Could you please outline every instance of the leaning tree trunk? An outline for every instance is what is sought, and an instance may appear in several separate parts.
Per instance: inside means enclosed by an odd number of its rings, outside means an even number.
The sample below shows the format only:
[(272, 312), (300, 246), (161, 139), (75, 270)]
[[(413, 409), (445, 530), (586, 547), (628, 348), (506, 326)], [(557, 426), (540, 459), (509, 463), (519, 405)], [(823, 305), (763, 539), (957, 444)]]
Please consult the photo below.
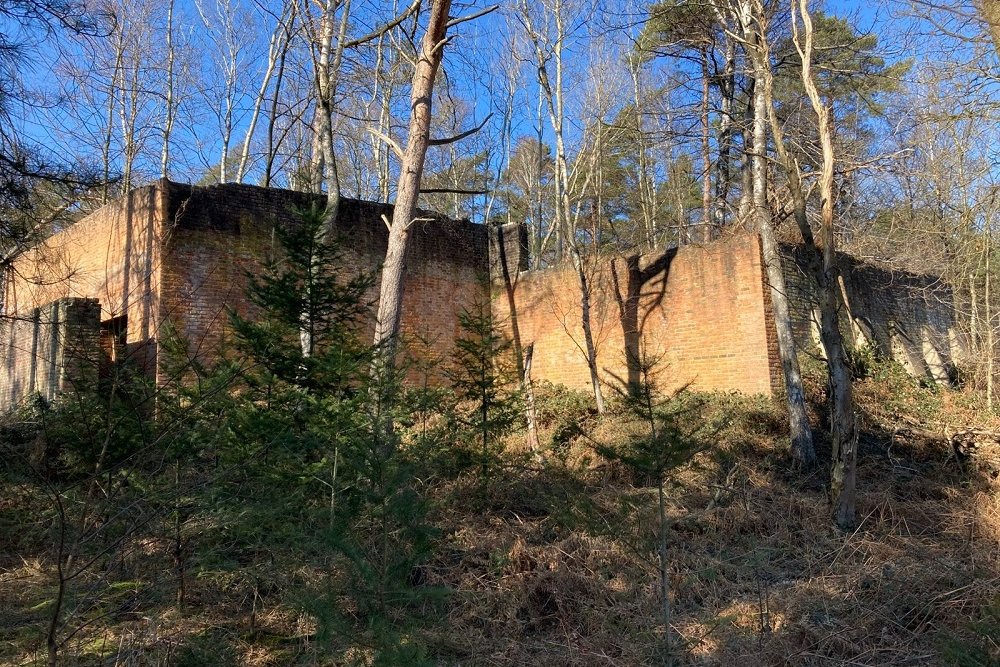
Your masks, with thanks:
[(392, 370), (400, 327), (404, 286), (406, 253), (408, 249), (410, 232), (416, 209), (425, 157), (430, 141), (429, 135), (432, 116), (432, 98), (434, 83), (442, 58), (451, 0), (435, 0), (432, 5), (429, 23), (421, 45), (421, 51), (414, 71), (411, 95), (411, 114), (409, 124), (407, 145), (402, 157), (392, 220), (389, 229), (388, 245), (382, 271), (374, 343), (378, 349), (376, 362), (373, 367), (373, 377), (377, 382), (384, 381)]
[(801, 77), (816, 116), (823, 158), (819, 180), (821, 211), (822, 270), (816, 277), (820, 288), (821, 336), (827, 359), (829, 378), (832, 448), (831, 488), (834, 505), (835, 522), (842, 528), (851, 528), (855, 525), (856, 505), (856, 466), (858, 434), (854, 411), (851, 373), (847, 365), (844, 343), (839, 324), (837, 284), (840, 275), (836, 259), (833, 200), (834, 194), (834, 162), (833, 129), (829, 107), (823, 102), (811, 73), (811, 59), (813, 47), (813, 28), (807, 0), (797, 0), (803, 26), (801, 37), (795, 19), (794, 3), (792, 15), (793, 40), (802, 62)]
[(766, 127), (766, 103), (764, 86), (756, 85), (754, 95), (753, 139), (754, 153), (752, 157), (753, 204), (756, 213), (764, 262), (771, 294), (772, 308), (785, 385), (791, 436), (791, 453), (796, 462), (804, 467), (815, 463), (816, 458), (811, 431), (806, 411), (801, 377), (792, 330), (786, 287), (766, 195), (766, 161), (763, 151), (767, 146)]

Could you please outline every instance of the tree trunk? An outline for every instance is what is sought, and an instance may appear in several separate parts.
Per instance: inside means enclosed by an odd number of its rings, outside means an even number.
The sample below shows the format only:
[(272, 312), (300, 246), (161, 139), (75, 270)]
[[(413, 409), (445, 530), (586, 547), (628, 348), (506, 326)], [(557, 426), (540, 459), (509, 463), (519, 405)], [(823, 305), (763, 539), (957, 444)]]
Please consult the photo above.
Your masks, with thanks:
[(713, 225), (717, 231), (725, 227), (730, 178), (730, 162), (733, 133), (733, 107), (735, 92), (735, 44), (732, 39), (727, 39), (724, 70), (720, 81), (721, 105), (719, 128), (719, 155), (715, 171), (716, 172), (713, 217)]
[(661, 603), (661, 617), (664, 628), (664, 644), (665, 662), (668, 666), (673, 664), (673, 647), (670, 624), (671, 620), (671, 609), (669, 597), (669, 581), (667, 520), (665, 506), (664, 481), (662, 473), (657, 485), (658, 493), (658, 534), (659, 540), (658, 557)]
[(656, 201), (657, 195), (656, 188), (650, 173), (648, 149), (644, 130), (643, 115), (645, 108), (641, 85), (641, 61), (637, 54), (629, 57), (628, 63), (633, 85), (633, 99), (636, 115), (635, 120), (637, 165), (640, 209), (642, 217), (646, 246), (651, 251), (655, 249), (657, 244), (657, 223), (656, 219), (657, 207)]
[(743, 126), (741, 133), (743, 138), (744, 156), (741, 174), (741, 186), (742, 190), (739, 204), (738, 217), (741, 224), (749, 220), (753, 206), (752, 155), (755, 150), (752, 137), (752, 130), (754, 118), (755, 92), (756, 80), (751, 78), (748, 84), (748, 100), (744, 111)]
[(285, 40), (286, 48), (282, 50), (279, 59), (275, 84), (273, 89), (267, 128), (267, 150), (263, 180), (263, 187), (271, 187), (273, 177), (274, 163), (276, 158), (277, 148), (275, 141), (275, 132), (278, 116), (278, 109), (288, 50), (287, 46), (290, 44), (291, 36), (290, 28), (286, 26)]
[(399, 332), (404, 288), (405, 266), (410, 230), (415, 214), (432, 118), (432, 97), (435, 78), (442, 59), (451, 0), (434, 0), (426, 33), (422, 39), (421, 50), (414, 72), (411, 96), (411, 114), (409, 124), (407, 145), (401, 161), (396, 200), (389, 230), (388, 246), (382, 272), (374, 342), (379, 349), (375, 367), (376, 379), (385, 379), (385, 373), (391, 372)]
[(242, 148), (235, 178), (235, 182), (242, 183), (244, 179), (249, 160), (251, 144), (271, 80), (279, 61), (281, 52), (288, 49), (288, 45), (283, 42), (284, 24), (285, 17), (283, 11), (278, 24), (275, 28), (270, 39), (269, 44), (267, 63), (259, 91), (255, 100)]
[[(318, 232), (317, 244), (327, 243), (332, 236), (338, 218), (341, 190), (334, 146), (332, 123), (333, 102), (341, 64), (347, 25), (350, 12), (350, 0), (345, 0), (341, 12), (341, 19), (335, 49), (333, 43), (336, 10), (341, 4), (336, 0), (326, 0), (321, 25), (320, 57), (315, 64), (315, 78), (317, 98), (315, 121), (314, 151), (320, 152), (313, 155), (313, 188), (325, 178), (326, 190), (326, 204), (323, 223)], [(314, 351), (314, 341), (313, 324), (304, 312), (300, 335), (301, 349), (304, 356), (311, 356)]]
[(531, 374), (533, 355), (533, 343), (529, 343), (526, 347), (524, 353), (524, 372), (522, 378), (522, 385), (525, 395), (525, 412), (527, 431), (527, 440), (529, 448), (533, 453), (537, 463), (541, 461), (540, 447), (537, 430), (537, 422), (535, 404), (535, 399)]
[(827, 359), (829, 378), (832, 448), (831, 490), (833, 496), (835, 521), (841, 528), (850, 529), (856, 524), (856, 466), (858, 433), (854, 413), (852, 379), (846, 360), (845, 349), (839, 323), (837, 284), (839, 275), (834, 228), (834, 154), (832, 121), (829, 108), (821, 99), (811, 72), (811, 60), (813, 48), (813, 28), (807, 0), (797, 0), (803, 26), (801, 40), (795, 17), (795, 4), (792, 11), (793, 40), (802, 60), (801, 77), (816, 116), (823, 158), (819, 179), (821, 210), (822, 269), (816, 276), (820, 292), (821, 322), (821, 336)]
[(596, 357), (596, 351), (591, 324), (590, 288), (583, 261), (577, 243), (573, 243), (571, 247), (573, 262), (577, 272), (579, 282), (581, 298), (581, 322), (584, 335), (585, 349), (595, 403), (598, 414), (604, 414), (605, 406)]
[(165, 114), (163, 130), (163, 142), (161, 152), (161, 178), (169, 178), (170, 138), (174, 120), (174, 74), (175, 52), (173, 41), (173, 26), (174, 0), (169, 0), (167, 12), (166, 38), (167, 61), (166, 78), (164, 95), (165, 101)]
[(987, 226), (987, 249), (985, 265), (985, 296), (984, 305), (986, 325), (986, 385), (987, 409), (992, 412), (994, 405), (993, 399), (994, 391), (994, 359), (996, 351), (995, 346), (995, 332), (993, 324), (993, 314), (990, 301), (991, 287), (991, 266), (990, 257), (992, 252), (991, 235)]
[(792, 330), (785, 282), (766, 195), (766, 160), (763, 151), (767, 147), (765, 96), (763, 87), (756, 86), (754, 95), (753, 154), (752, 158), (753, 200), (771, 297), (773, 314), (786, 391), (791, 441), (791, 455), (798, 464), (806, 467), (814, 464), (816, 459), (812, 436), (806, 411), (803, 387)]
[(710, 101), (710, 79), (707, 49), (702, 49), (702, 68), (701, 135), (702, 167), (702, 221), (700, 231), (694, 234), (694, 241), (704, 243), (710, 241), (713, 235), (712, 224), (712, 197), (711, 176), (712, 166), (711, 161), (709, 105)]
[(1000, 55), (1000, 0), (978, 0), (977, 4), (981, 18), (985, 21), (996, 50)]
[[(555, 167), (557, 231), (564, 235), (557, 251), (561, 260), (568, 254), (576, 269), (581, 295), (581, 322), (585, 340), (585, 350), (597, 411), (603, 414), (605, 407), (598, 372), (595, 346), (592, 333), (590, 311), (590, 289), (576, 234), (576, 224), (571, 215), (568, 169), (564, 131), (563, 49), (567, 32), (562, 11), (563, 5), (559, 1), (554, 8), (556, 31), (555, 43), (551, 45), (551, 55), (547, 56), (542, 36), (533, 28), (527, 3), (523, 1), (520, 5), (522, 19), (534, 46), (537, 69), (537, 79), (548, 109), (550, 121), (556, 141), (556, 154)], [(554, 87), (546, 69), (549, 56), (554, 60), (555, 76)]]

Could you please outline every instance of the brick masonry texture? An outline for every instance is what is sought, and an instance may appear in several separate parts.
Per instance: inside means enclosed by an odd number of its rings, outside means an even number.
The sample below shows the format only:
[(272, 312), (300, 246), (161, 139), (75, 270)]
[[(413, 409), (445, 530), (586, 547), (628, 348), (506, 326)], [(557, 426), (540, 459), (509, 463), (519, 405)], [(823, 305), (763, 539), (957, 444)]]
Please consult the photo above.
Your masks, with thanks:
[[(881, 356), (893, 358), (903, 364), (911, 374), (944, 382), (949, 380), (955, 364), (965, 354), (965, 346), (955, 327), (952, 291), (936, 277), (880, 268), (840, 253), (837, 264), (841, 274), (838, 288), (840, 324), (847, 344), (853, 347), (870, 346)], [(805, 256), (798, 247), (785, 245), (780, 248), (795, 339), (802, 350), (820, 350), (818, 300), (815, 281), (809, 276)]]
[[(296, 192), (239, 185), (197, 187), (168, 184), (167, 238), (164, 247), (164, 260), (159, 291), (162, 296), (161, 317), (169, 321), (191, 344), (193, 354), (203, 357), (217, 353), (229, 332), (225, 305), (245, 315), (249, 309), (244, 297), (247, 273), (258, 272), (262, 258), (276, 250), (273, 228), (297, 224), (297, 210), (324, 203), (324, 198)], [(418, 359), (428, 361), (432, 355), (448, 356), (459, 331), (457, 312), (484, 297), (487, 261), (486, 228), (422, 211), (413, 228), (407, 262), (407, 274), (401, 330)], [(368, 299), (373, 303), (377, 297), (379, 269), (387, 248), (388, 233), (382, 218), (392, 218), (392, 206), (346, 199), (341, 201), (336, 229), (341, 243), (346, 271), (356, 271), (375, 277)]]
[[(771, 394), (773, 382), (768, 351), (768, 335), (759, 244), (754, 236), (738, 236), (703, 247), (689, 245), (660, 255), (602, 258), (586, 267), (591, 281), (592, 323), (602, 381), (617, 385), (629, 379), (625, 340), (648, 359), (659, 359), (657, 383), (665, 392), (685, 386), (703, 390), (737, 390), (742, 392)], [(523, 345), (534, 344), (533, 377), (586, 390), (591, 383), (584, 353), (578, 278), (573, 267), (518, 273), (515, 287), (517, 318)], [(497, 313), (509, 323), (510, 310), (505, 298), (496, 298)]]
[[(89, 381), (102, 363), (125, 361), (160, 382), (165, 368), (156, 355), (168, 323), (188, 341), (190, 356), (206, 362), (225, 350), (229, 332), (227, 308), (247, 314), (246, 275), (260, 271), (262, 259), (276, 251), (275, 227), (298, 224), (297, 210), (324, 203), (322, 196), (242, 185), (191, 186), (160, 180), (102, 208), (16, 260), (4, 286), (4, 321), (0, 334), (6, 353), (5, 373), (0, 374), (0, 405), (11, 406), (34, 392), (50, 398), (74, 383)], [(687, 246), (658, 254), (594, 258), (585, 266), (591, 285), (592, 321), (601, 379), (610, 386), (636, 379), (636, 357), (658, 360), (656, 380), (663, 391), (684, 387), (772, 394), (782, 386), (770, 297), (756, 235), (735, 235), (703, 246)], [(571, 266), (528, 272), (526, 233), (521, 225), (504, 226), (502, 244), (482, 226), (423, 211), (413, 225), (401, 328), (414, 363), (409, 380), (439, 382), (460, 332), (458, 312), (488, 302), (510, 333), (512, 297), (523, 345), (534, 345), (533, 377), (580, 389), (589, 389), (589, 374), (584, 356), (578, 278)], [(843, 256), (842, 324), (852, 344), (869, 343), (905, 362), (913, 373), (944, 378), (961, 347), (953, 331), (950, 293), (929, 277), (889, 273)], [(391, 205), (344, 199), (335, 225), (343, 248), (344, 272), (359, 271), (375, 278), (368, 297), (376, 300), (378, 270), (384, 257)], [(801, 350), (815, 346), (815, 288), (794, 248), (785, 247), (783, 255), (796, 339)], [(505, 257), (514, 294), (505, 291), (500, 256)]]
[[(297, 224), (297, 209), (323, 204), (324, 198), (290, 191), (232, 184), (203, 187), (183, 185), (161, 180), (101, 209), (17, 259), (5, 286), (6, 375), (1, 378), (0, 399), (8, 406), (34, 390), (51, 397), (59, 386), (41, 386), (29, 369), (45, 361), (23, 330), (33, 326), (36, 309), (44, 313), (48, 304), (67, 297), (95, 299), (100, 305), (99, 326), (108, 332), (116, 321), (124, 323), (124, 354), (151, 377), (161, 372), (156, 359), (158, 343), (168, 321), (189, 343), (189, 354), (205, 362), (219, 353), (228, 334), (227, 306), (245, 314), (249, 308), (244, 296), (247, 272), (259, 271), (263, 258), (275, 248), (274, 226)], [(459, 332), (458, 311), (486, 298), (488, 277), (486, 228), (422, 211), (414, 224), (409, 251), (402, 328), (418, 358), (448, 356)], [(346, 199), (341, 204), (337, 225), (347, 268), (376, 277), (369, 297), (373, 302), (377, 293), (377, 273), (387, 246), (387, 229), (381, 218), (391, 218), (392, 206)], [(426, 366), (441, 370), (432, 360)]]
[(49, 400), (65, 390), (93, 385), (98, 381), (100, 314), (100, 305), (96, 299), (63, 298), (26, 312), (24, 316), (8, 322), (4, 334), (4, 348), (6, 363), (0, 384), (0, 405), (16, 405), (32, 395), (38, 394)]

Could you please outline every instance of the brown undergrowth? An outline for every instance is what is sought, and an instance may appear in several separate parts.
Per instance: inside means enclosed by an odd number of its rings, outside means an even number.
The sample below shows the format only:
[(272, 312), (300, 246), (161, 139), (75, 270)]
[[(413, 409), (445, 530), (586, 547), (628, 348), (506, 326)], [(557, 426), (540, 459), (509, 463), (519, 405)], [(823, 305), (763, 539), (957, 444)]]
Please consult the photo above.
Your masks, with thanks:
[[(720, 424), (712, 445), (676, 476), (669, 492), (672, 625), (681, 642), (675, 665), (1000, 665), (1000, 495), (995, 452), (987, 447), (962, 461), (940, 439), (907, 437), (901, 427), (915, 420), (995, 427), (967, 394), (920, 386), (890, 369), (857, 382), (862, 428), (858, 529), (846, 534), (833, 527), (826, 493), (828, 452), (820, 441), (820, 468), (796, 472), (783, 447), (787, 436), (779, 403), (730, 395), (711, 395), (703, 419)], [(626, 438), (639, 426), (613, 414), (600, 418), (587, 412), (586, 402), (550, 389), (540, 399), (543, 441), (549, 444), (543, 465), (516, 454), (506, 455), (485, 492), (473, 471), (427, 478), (425, 489), (438, 537), (432, 556), (413, 576), (413, 585), (448, 591), (440, 606), (413, 611), (427, 619), (415, 633), (431, 663), (473, 665), (641, 665), (663, 663), (656, 570), (656, 491), (632, 472), (595, 454), (594, 443)], [(235, 665), (372, 664), (374, 652), (362, 645), (331, 653), (320, 649), (315, 620), (294, 603), (298, 587), (310, 587), (330, 573), (292, 561), (221, 578), (208, 571), (191, 578), (185, 609), (175, 609), (163, 542), (152, 536), (127, 557), (131, 583), (107, 582), (109, 613), (69, 644), (63, 664)], [(13, 532), (32, 515), (30, 499), (7, 488), (2, 502), (4, 560), (0, 572), (0, 663), (42, 664), (41, 627), (51, 595), (53, 565), (39, 545)], [(823, 422), (821, 375), (808, 374), (814, 420)]]
[[(674, 626), (685, 644), (677, 663), (707, 665), (1000, 665), (1000, 501), (995, 452), (979, 451), (971, 460), (957, 461), (943, 442), (906, 439), (899, 435), (900, 418), (942, 420), (994, 427), (965, 394), (921, 386), (891, 369), (892, 377), (871, 377), (857, 383), (858, 403), (865, 426), (857, 529), (848, 534), (833, 528), (826, 492), (828, 480), (824, 468), (806, 473), (793, 471), (782, 447), (785, 420), (774, 403), (731, 396), (712, 396), (712, 409), (725, 423), (713, 450), (702, 453), (678, 479), (672, 491), (671, 561)], [(564, 470), (517, 474), (483, 513), (448, 515), (451, 552), (435, 564), (435, 580), (455, 590), (444, 647), (459, 664), (639, 665), (659, 662), (653, 531), (655, 496), (624, 471), (595, 457), (585, 437), (562, 446)], [(628, 426), (611, 417), (593, 421), (591, 438), (605, 441), (628, 436)], [(814, 417), (822, 420), (820, 375), (810, 375)], [(821, 464), (830, 456), (820, 441)]]

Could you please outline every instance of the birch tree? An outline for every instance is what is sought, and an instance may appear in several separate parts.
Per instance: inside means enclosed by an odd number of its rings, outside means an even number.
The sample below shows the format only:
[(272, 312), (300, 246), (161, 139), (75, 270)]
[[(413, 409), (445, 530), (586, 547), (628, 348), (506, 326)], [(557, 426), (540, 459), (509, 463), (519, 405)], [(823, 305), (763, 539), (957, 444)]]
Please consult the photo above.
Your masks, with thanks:
[[(597, 411), (602, 414), (605, 410), (591, 320), (591, 288), (572, 212), (570, 189), (570, 174), (567, 155), (565, 124), (566, 120), (564, 78), (565, 74), (564, 61), (566, 43), (570, 36), (570, 22), (566, 0), (551, 0), (551, 4), (543, 4), (541, 20), (525, 0), (521, 0), (518, 9), (518, 17), (530, 42), (534, 57), (538, 84), (547, 109), (551, 128), (555, 137), (556, 232), (559, 236), (557, 241), (559, 258), (569, 258), (575, 270), (580, 290), (581, 322), (584, 339), (584, 350)], [(539, 21), (547, 21), (552, 20), (552, 34), (545, 30)]]
[(254, 43), (252, 37), (255, 28), (251, 15), (242, 8), (236, 0), (201, 0), (194, 0), (205, 34), (205, 48), (211, 53), (209, 69), (205, 74), (206, 84), (202, 93), (207, 106), (216, 118), (219, 134), (219, 154), (218, 181), (223, 184), (231, 180), (230, 166), (233, 135), (239, 120), (238, 104), (243, 94), (247, 67), (252, 58), (251, 47)]
[(176, 111), (175, 78), (175, 69), (176, 57), (174, 37), (174, 14), (175, 0), (168, 0), (165, 32), (166, 52), (166, 67), (163, 97), (164, 101), (164, 117), (163, 122), (160, 173), (161, 178), (168, 178), (170, 169), (170, 142)]
[[(818, 180), (821, 205), (820, 246), (802, 229), (807, 249), (813, 257), (813, 270), (820, 289), (821, 333), (828, 368), (831, 409), (832, 461), (831, 482), (835, 520), (841, 528), (852, 528), (856, 520), (855, 484), (858, 432), (854, 412), (852, 380), (839, 323), (838, 281), (839, 275), (834, 228), (834, 154), (833, 131), (829, 106), (820, 96), (811, 67), (813, 55), (813, 26), (807, 0), (792, 0), (793, 40), (802, 62), (801, 77), (816, 117), (822, 152), (822, 165)], [(814, 266), (818, 260), (821, 267)]]
[(742, 32), (742, 42), (751, 62), (754, 80), (752, 142), (746, 158), (750, 160), (752, 177), (752, 207), (755, 215), (769, 287), (785, 387), (785, 394), (789, 417), (792, 457), (799, 465), (808, 466), (815, 462), (814, 444), (805, 405), (805, 400), (795, 341), (793, 337), (785, 281), (767, 195), (767, 118), (769, 99), (766, 94), (768, 87), (764, 82), (770, 78), (769, 54), (766, 35), (767, 27), (763, 4), (758, 0), (740, 0), (734, 10)]
[(272, 80), (285, 59), (295, 27), (298, 5), (294, 0), (284, 0), (278, 14), (274, 15), (276, 23), (268, 43), (268, 49), (259, 91), (255, 99), (249, 122), (246, 131), (234, 180), (239, 183), (243, 182), (249, 164), (251, 147), (258, 123)]
[[(855, 495), (857, 443), (858, 435), (854, 412), (851, 375), (847, 365), (843, 340), (839, 325), (837, 288), (839, 275), (834, 228), (834, 150), (829, 107), (819, 94), (811, 67), (813, 55), (813, 28), (807, 0), (790, 0), (791, 22), (795, 47), (801, 60), (800, 76), (815, 115), (822, 149), (822, 165), (819, 175), (821, 206), (821, 238), (817, 243), (808, 218), (807, 195), (798, 162), (791, 155), (775, 108), (774, 87), (763, 2), (752, 0), (753, 6), (741, 0), (741, 23), (755, 41), (752, 53), (757, 87), (762, 88), (763, 102), (755, 103), (755, 117), (766, 111), (779, 163), (784, 171), (792, 200), (794, 216), (808, 260), (808, 269), (818, 288), (819, 298), (821, 338), (828, 370), (832, 444), (831, 491), (835, 523), (845, 529), (853, 526), (856, 519)], [(760, 151), (760, 145), (755, 135), (755, 150)]]

